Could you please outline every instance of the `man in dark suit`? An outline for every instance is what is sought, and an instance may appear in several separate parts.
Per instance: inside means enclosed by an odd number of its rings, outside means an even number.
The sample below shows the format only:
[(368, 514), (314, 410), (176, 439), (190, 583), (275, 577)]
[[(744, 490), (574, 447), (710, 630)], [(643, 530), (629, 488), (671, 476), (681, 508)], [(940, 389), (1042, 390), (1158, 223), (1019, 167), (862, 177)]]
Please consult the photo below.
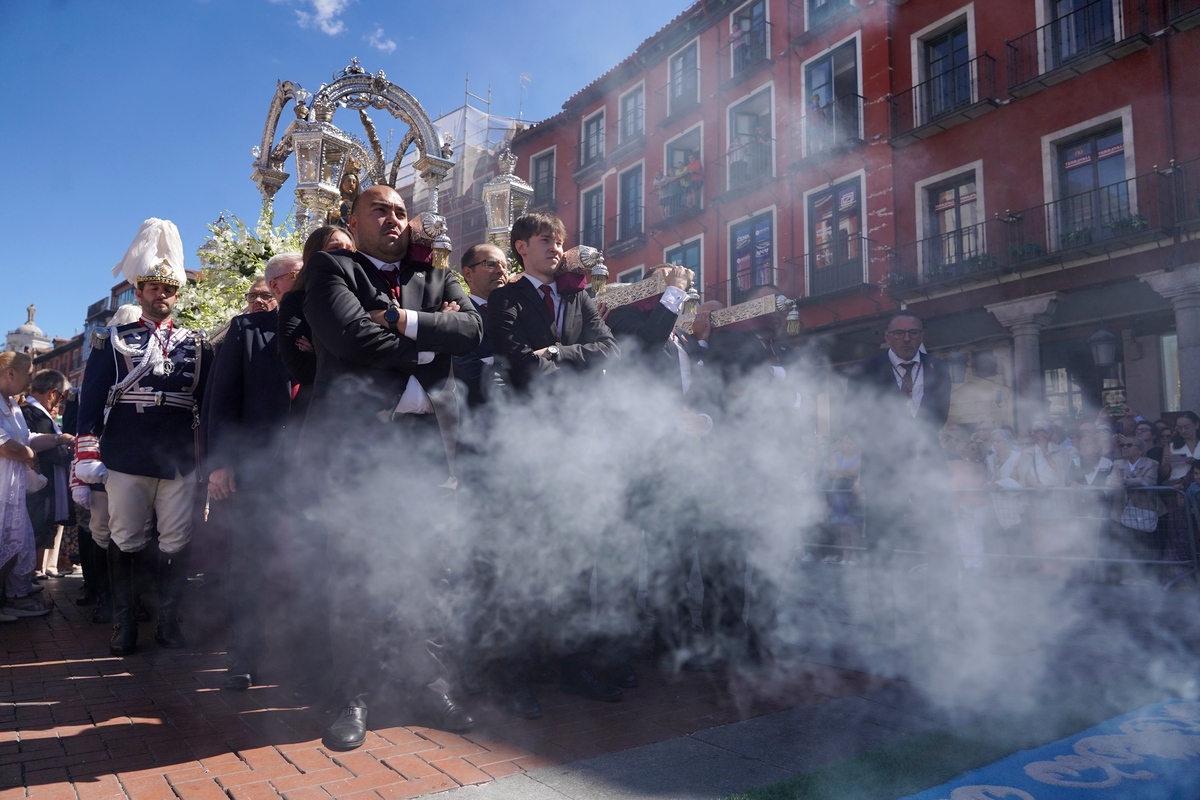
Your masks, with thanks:
[[(204, 405), (203, 433), (207, 443), (208, 495), (211, 500), (229, 502), (231, 527), (229, 580), (230, 656), (224, 687), (231, 690), (245, 690), (252, 684), (264, 643), (262, 610), (272, 604), (273, 598), (260, 576), (271, 559), (282, 501), (281, 486), (283, 431), (289, 420), (291, 395), (290, 382), (277, 348), (278, 314), (274, 309), (250, 312), (233, 318), (213, 365)], [(265, 264), (266, 279), (274, 295), (300, 266), (300, 253), (280, 253)]]
[[(946, 363), (922, 351), (925, 327), (919, 316), (901, 312), (890, 319), (884, 332), (887, 349), (857, 364), (848, 374), (847, 423), (864, 444), (860, 482), (864, 492), (867, 542), (870, 563), (886, 568), (897, 546), (925, 550), (931, 567), (930, 584), (937, 612), (952, 610), (951, 588), (944, 583), (957, 548), (949, 525), (950, 509), (943, 493), (949, 478), (937, 436), (948, 420), (951, 398), (951, 379)], [(886, 628), (897, 620), (885, 620)]]
[(367, 710), (363, 695), (381, 683), (401, 679), (408, 689), (406, 706), (426, 724), (462, 732), (474, 725), (471, 716), (450, 697), (445, 670), (437, 656), (440, 636), (432, 597), (441, 575), (434, 554), (453, 520), (457, 403), (452, 372), (452, 356), (469, 354), (482, 340), (482, 320), (451, 272), (432, 268), (431, 250), (413, 242), (405, 202), (393, 188), (379, 184), (362, 191), (353, 204), (349, 223), (358, 251), (317, 252), (305, 267), (304, 314), (312, 329), (318, 368), (301, 447), (304, 459), (322, 469), (322, 521), (330, 529), (331, 571), (344, 581), (331, 587), (334, 672), (349, 703), (323, 739), (328, 747), (341, 750), (357, 748), (365, 739)]
[[(491, 293), (488, 320), (495, 353), (508, 366), (508, 382), (519, 397), (529, 400), (536, 394), (561, 393), (580, 388), (579, 378), (598, 376), (602, 369), (616, 365), (620, 355), (617, 343), (591, 298), (584, 291), (561, 288), (556, 281), (562, 263), (565, 226), (556, 216), (536, 211), (517, 218), (510, 233), (514, 251), (524, 270), (521, 276)], [(595, 641), (576, 632), (587, 628), (580, 622), (591, 614), (589, 585), (594, 561), (585, 555), (576, 562), (580, 575), (552, 575), (567, 596), (561, 604), (562, 615), (551, 632), (561, 653), (561, 688), (597, 700), (615, 702), (622, 697), (620, 689), (601, 678)], [(558, 514), (569, 515), (571, 511), (556, 509), (547, 495), (534, 505), (542, 519), (523, 521), (516, 548), (540, 536), (548, 545), (564, 551), (581, 546), (578, 541), (562, 541), (563, 519), (553, 519)], [(545, 472), (524, 476), (529, 486), (548, 486), (554, 482), (555, 459), (544, 460)], [(521, 675), (513, 675), (505, 688), (509, 695), (529, 692)], [(571, 424), (574, 419), (549, 419), (544, 417), (538, 421), (546, 425)], [(570, 401), (556, 407), (570, 406)]]
[[(471, 247), (464, 253), (461, 264), (461, 272), (468, 286), (470, 301), (483, 319), (487, 318), (488, 299), (492, 291), (505, 285), (508, 281), (508, 269), (507, 258), (500, 248), (492, 244), (482, 243)], [(455, 357), (453, 361), (455, 377), (463, 382), (467, 389), (467, 406), (475, 409), (487, 401), (497, 381), (494, 352), (491, 340), (485, 325), (481, 344), (469, 354)]]

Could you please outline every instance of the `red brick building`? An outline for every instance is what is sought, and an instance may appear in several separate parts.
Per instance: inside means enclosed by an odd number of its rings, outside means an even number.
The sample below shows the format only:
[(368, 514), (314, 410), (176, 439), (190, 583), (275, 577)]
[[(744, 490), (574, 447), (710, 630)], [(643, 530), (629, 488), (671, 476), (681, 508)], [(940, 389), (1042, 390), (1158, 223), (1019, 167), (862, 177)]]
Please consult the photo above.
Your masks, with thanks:
[[(736, 303), (750, 285), (772, 282), (800, 302), (805, 337), (826, 337), (835, 363), (857, 361), (880, 346), (883, 323), (900, 307), (925, 318), (930, 350), (967, 355), (967, 379), (955, 388), (953, 418), (967, 423), (989, 418), (1024, 428), (1034, 413), (1076, 417), (1125, 399), (1148, 416), (1200, 405), (1200, 255), (1195, 240), (1200, 221), (1200, 143), (1194, 135), (1200, 109), (1200, 0), (1016, 0), (999, 4), (945, 0), (700, 0), (643, 43), (635, 52), (566, 102), (562, 112), (515, 137), (520, 171), (535, 188), (534, 207), (553, 210), (565, 220), (571, 240), (602, 247), (614, 280), (636, 280), (645, 268), (670, 260), (696, 269), (704, 298)], [(1116, 363), (1097, 366), (1088, 339), (1102, 329), (1116, 335)]]

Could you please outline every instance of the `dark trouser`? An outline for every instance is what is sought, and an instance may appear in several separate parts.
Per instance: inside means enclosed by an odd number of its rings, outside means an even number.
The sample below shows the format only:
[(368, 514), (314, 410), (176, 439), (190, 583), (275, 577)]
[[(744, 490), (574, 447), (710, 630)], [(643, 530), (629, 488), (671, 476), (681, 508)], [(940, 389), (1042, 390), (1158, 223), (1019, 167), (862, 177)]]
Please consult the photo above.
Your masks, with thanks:
[(334, 672), (344, 699), (368, 693), (385, 684), (398, 683), (410, 691), (426, 686), (445, 693), (449, 685), (441, 658), (442, 626), (438, 614), (439, 601), (448, 589), (443, 547), (455, 527), (455, 491), (442, 485), (447, 476), (445, 449), (433, 414), (419, 417), (405, 416), (387, 425), (375, 423), (367, 430), (336, 433), (345, 440), (329, 449), (328, 478), (322, 489), (320, 522), (327, 530), (330, 571), (330, 630)]
[(278, 606), (277, 588), (263, 578), (268, 566), (275, 559), (276, 531), (279, 520), (279, 496), (269, 480), (260, 475), (249, 475), (238, 472), (238, 491), (227, 501), (230, 521), (229, 574), (227, 592), (230, 635), (229, 652), (234, 665), (254, 673), (265, 648), (264, 623), (264, 609)]

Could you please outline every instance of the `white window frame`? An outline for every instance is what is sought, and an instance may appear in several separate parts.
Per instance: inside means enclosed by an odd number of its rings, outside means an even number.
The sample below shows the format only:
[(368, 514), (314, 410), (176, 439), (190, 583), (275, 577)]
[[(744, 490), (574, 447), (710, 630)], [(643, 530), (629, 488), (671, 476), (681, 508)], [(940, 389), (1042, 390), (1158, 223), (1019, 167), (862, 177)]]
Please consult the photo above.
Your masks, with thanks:
[(778, 155), (777, 151), (778, 139), (777, 135), (778, 113), (775, 104), (774, 80), (769, 80), (729, 103), (725, 107), (724, 124), (726, 131), (726, 135), (724, 151), (726, 155), (725, 173), (726, 187), (730, 185), (730, 164), (728, 158), (733, 136), (731, 121), (732, 114), (737, 106), (748, 101), (764, 90), (768, 91), (768, 107), (771, 113), (771, 119), (769, 131), (771, 142), (771, 171), (770, 176), (773, 180), (776, 176)]
[[(757, 209), (750, 213), (731, 220), (726, 223), (725, 238), (728, 254), (732, 256), (733, 239), (732, 234), (732, 227), (753, 218), (769, 212), (772, 216), (772, 253), (773, 259), (769, 283), (777, 284), (780, 257), (778, 247), (780, 216), (778, 204), (771, 204)], [(727, 266), (727, 273), (725, 277), (727, 289), (726, 296), (723, 301), (728, 305), (732, 303), (734, 289), (735, 267), (731, 259)]]
[(699, 272), (696, 276), (695, 281), (695, 288), (704, 299), (705, 287), (704, 281), (705, 275), (705, 262), (704, 233), (700, 234), (687, 238), (672, 246), (663, 248), (661, 263), (669, 263), (668, 253), (674, 250), (680, 249), (695, 242), (699, 244)]
[[(974, 2), (970, 2), (918, 31), (912, 34), (910, 38), (912, 81), (911, 86), (915, 87), (929, 78), (925, 73), (925, 63), (924, 50), (925, 42), (961, 24), (964, 18), (967, 24), (968, 42), (968, 59), (973, 62), (977, 56), (977, 45)], [(972, 100), (978, 102), (978, 80), (972, 80)]]
[[(807, 77), (809, 65), (816, 61), (829, 58), (833, 52), (852, 40), (856, 40), (856, 48), (855, 52), (856, 62), (857, 95), (864, 98), (864, 92), (862, 68), (862, 41), (860, 32), (856, 31), (817, 54), (801, 63), (800, 72), (800, 77), (803, 89), (802, 98), (803, 109), (802, 114), (802, 133), (801, 152), (807, 154), (809, 149), (807, 140), (809, 128), (807, 122), (808, 110), (808, 100), (813, 89), (808, 85)], [(864, 107), (861, 111), (858, 122), (860, 139), (865, 139), (864, 119), (866, 111), (864, 101)]]
[[(625, 144), (638, 138), (645, 138), (646, 134), (647, 110), (646, 102), (645, 81), (643, 80), (620, 95), (618, 99), (618, 146)], [(642, 94), (641, 113), (642, 118), (640, 134), (626, 139), (624, 135), (625, 122), (624, 115), (624, 99), (640, 89)]]
[[(928, 209), (929, 205), (928, 191), (934, 186), (948, 182), (957, 177), (964, 177), (970, 173), (974, 174), (976, 186), (976, 204), (978, 211), (977, 216), (981, 223), (987, 220), (985, 200), (984, 183), (983, 160), (979, 159), (949, 170), (921, 179), (914, 184), (914, 196), (916, 212), (916, 235), (913, 242), (919, 242), (929, 238), (930, 222)], [(917, 245), (918, 274), (924, 276), (924, 249)], [(986, 252), (986, 225), (983, 229), (984, 235), (983, 245)]]
[(605, 209), (606, 195), (603, 177), (587, 187), (581, 189), (579, 193), (579, 227), (580, 235), (578, 244), (582, 243), (582, 234), (586, 226), (585, 214), (587, 206), (585, 198), (588, 194), (599, 189), (600, 193), (600, 213), (599, 217), (601, 232), (601, 240), (600, 245), (602, 249), (606, 239), (606, 222)]
[[(621, 193), (623, 185), (622, 179), (627, 173), (640, 168), (642, 172), (642, 178), (638, 187), (641, 210), (641, 235), (645, 235), (647, 228), (646, 188), (647, 176), (645, 160), (642, 159), (621, 170), (617, 175), (617, 211), (619, 216), (623, 213), (624, 203)], [(620, 230), (613, 232), (616, 236), (620, 235)]]
[(596, 160), (599, 161), (605, 159), (607, 152), (607, 140), (605, 128), (604, 129), (606, 119), (605, 114), (606, 108), (602, 106), (592, 113), (585, 116), (581, 119), (580, 130), (580, 142), (581, 150), (580, 155), (581, 167), (582, 163), (583, 149), (586, 145), (588, 123), (598, 116), (602, 118), (599, 127), (599, 135), (600, 141)]
[[(860, 196), (860, 234), (864, 239), (869, 238), (867, 224), (869, 217), (866, 192), (866, 168), (860, 169), (835, 178), (823, 185), (805, 191), (802, 195), (802, 217), (803, 223), (802, 240), (804, 244), (805, 296), (810, 296), (811, 278), (809, 267), (809, 257), (815, 244), (810, 240), (809, 210), (810, 206), (810, 196), (828, 191), (833, 187), (856, 178), (859, 182)], [(864, 252), (863, 263), (863, 283), (869, 283), (870, 256), (869, 252)]]
[(696, 93), (695, 102), (698, 106), (703, 95), (699, 40), (697, 36), (687, 44), (673, 52), (667, 59), (667, 116), (672, 116), (671, 99), (671, 88), (673, 79), (672, 68), (672, 62), (690, 48), (696, 48)]

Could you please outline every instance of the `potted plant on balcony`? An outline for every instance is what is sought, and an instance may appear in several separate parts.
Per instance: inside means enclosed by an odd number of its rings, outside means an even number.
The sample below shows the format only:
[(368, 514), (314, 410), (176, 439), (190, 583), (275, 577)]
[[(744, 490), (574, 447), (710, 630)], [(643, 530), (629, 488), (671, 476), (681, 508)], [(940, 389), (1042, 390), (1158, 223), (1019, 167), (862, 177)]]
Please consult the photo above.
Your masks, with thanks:
[(1032, 259), (1044, 255), (1044, 247), (1038, 242), (1030, 241), (1026, 241), (1019, 244), (1010, 245), (1010, 253), (1014, 261), (1020, 261)]
[(963, 273), (968, 273), (989, 270), (996, 266), (996, 259), (994, 255), (990, 253), (980, 253), (965, 259), (962, 261)]
[(1080, 228), (1070, 230), (1064, 233), (1062, 237), (1063, 246), (1072, 247), (1084, 246), (1091, 243), (1093, 239), (1093, 228)]
[(913, 287), (917, 284), (916, 275), (905, 272), (893, 271), (886, 274), (884, 284), (887, 291), (892, 292), (900, 292)]
[(1139, 214), (1135, 214), (1130, 216), (1124, 216), (1115, 218), (1106, 223), (1105, 227), (1109, 229), (1114, 236), (1121, 236), (1142, 231), (1148, 227), (1148, 222), (1145, 217)]

